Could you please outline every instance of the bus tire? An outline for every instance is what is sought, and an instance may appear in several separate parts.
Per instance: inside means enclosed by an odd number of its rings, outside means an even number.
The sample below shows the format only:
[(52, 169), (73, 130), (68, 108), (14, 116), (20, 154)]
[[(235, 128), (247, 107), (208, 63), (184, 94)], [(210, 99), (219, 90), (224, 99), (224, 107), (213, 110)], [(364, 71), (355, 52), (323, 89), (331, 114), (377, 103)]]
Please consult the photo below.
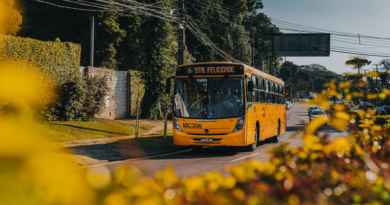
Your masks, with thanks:
[(202, 151), (203, 147), (204, 146), (193, 146), (192, 149), (193, 151), (198, 153)]
[(280, 140), (280, 123), (279, 121), (278, 126), (277, 135), (273, 137), (272, 142), (274, 143), (278, 143)]
[(258, 138), (259, 140), (258, 135), (258, 128), (256, 125), (254, 137), (255, 139), (254, 138), (254, 143), (247, 146), (247, 150), (249, 151), (253, 151), (251, 152), (255, 151), (256, 148), (258, 144)]

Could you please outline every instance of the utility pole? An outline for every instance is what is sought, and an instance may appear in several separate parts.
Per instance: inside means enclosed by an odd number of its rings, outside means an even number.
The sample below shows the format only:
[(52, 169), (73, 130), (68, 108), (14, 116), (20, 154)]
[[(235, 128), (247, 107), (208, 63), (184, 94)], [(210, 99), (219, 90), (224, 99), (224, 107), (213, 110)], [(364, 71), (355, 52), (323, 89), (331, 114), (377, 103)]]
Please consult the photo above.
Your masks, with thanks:
[(263, 41), (258, 41), (259, 47), (259, 57), (258, 55), (259, 59), (259, 69), (262, 71), (264, 71), (264, 56), (262, 46), (263, 42), (262, 44)]
[(254, 61), (254, 28), (252, 28), (252, 66), (255, 66)]
[(178, 34), (178, 65), (182, 65), (185, 64), (185, 52), (186, 48), (185, 41), (185, 30), (186, 18), (185, 5), (185, 1), (183, 0), (178, 0), (178, 5), (180, 16), (180, 20)]
[(93, 67), (94, 65), (94, 34), (95, 36), (94, 31), (94, 16), (92, 16), (91, 25), (91, 46), (90, 50), (91, 48), (90, 53), (90, 66)]

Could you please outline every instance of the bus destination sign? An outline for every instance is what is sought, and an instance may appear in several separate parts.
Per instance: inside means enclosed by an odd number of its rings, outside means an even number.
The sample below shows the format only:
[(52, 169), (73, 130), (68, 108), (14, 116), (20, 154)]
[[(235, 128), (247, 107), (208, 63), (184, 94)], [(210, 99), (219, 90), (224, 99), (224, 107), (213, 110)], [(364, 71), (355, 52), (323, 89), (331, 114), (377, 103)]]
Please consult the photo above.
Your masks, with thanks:
[(243, 66), (225, 65), (203, 65), (199, 66), (194, 66), (182, 67), (178, 68), (176, 72), (176, 76), (198, 75), (240, 75), (244, 74), (244, 71)]

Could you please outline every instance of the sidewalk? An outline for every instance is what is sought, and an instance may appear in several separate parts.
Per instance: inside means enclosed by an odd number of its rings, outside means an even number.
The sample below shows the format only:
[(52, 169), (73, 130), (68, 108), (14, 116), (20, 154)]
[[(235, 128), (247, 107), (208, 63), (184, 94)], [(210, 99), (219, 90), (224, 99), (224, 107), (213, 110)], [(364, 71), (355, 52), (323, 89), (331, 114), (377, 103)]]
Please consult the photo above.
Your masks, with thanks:
[[(110, 138), (94, 139), (80, 140), (60, 143), (56, 143), (54, 152), (57, 156), (58, 160), (71, 164), (71, 166), (83, 166), (108, 162), (154, 155), (172, 152), (177, 150), (172, 141), (172, 136), (168, 136), (165, 140), (163, 136), (164, 122), (156, 122), (150, 121), (149, 123), (156, 126), (149, 131), (139, 135), (139, 138), (136, 139), (134, 135), (116, 137)], [(172, 123), (168, 123), (168, 128), (172, 127)], [(68, 148), (67, 150), (63, 148)]]

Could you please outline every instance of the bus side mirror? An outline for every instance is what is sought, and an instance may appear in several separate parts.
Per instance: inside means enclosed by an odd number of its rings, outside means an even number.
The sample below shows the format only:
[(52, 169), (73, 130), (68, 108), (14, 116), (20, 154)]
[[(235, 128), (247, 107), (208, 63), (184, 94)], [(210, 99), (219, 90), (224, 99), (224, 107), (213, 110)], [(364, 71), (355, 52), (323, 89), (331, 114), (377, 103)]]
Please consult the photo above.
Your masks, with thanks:
[(253, 81), (249, 81), (248, 84), (248, 92), (253, 92), (254, 90), (254, 85)]
[(165, 93), (169, 94), (171, 89), (171, 78), (168, 78), (166, 81)]

